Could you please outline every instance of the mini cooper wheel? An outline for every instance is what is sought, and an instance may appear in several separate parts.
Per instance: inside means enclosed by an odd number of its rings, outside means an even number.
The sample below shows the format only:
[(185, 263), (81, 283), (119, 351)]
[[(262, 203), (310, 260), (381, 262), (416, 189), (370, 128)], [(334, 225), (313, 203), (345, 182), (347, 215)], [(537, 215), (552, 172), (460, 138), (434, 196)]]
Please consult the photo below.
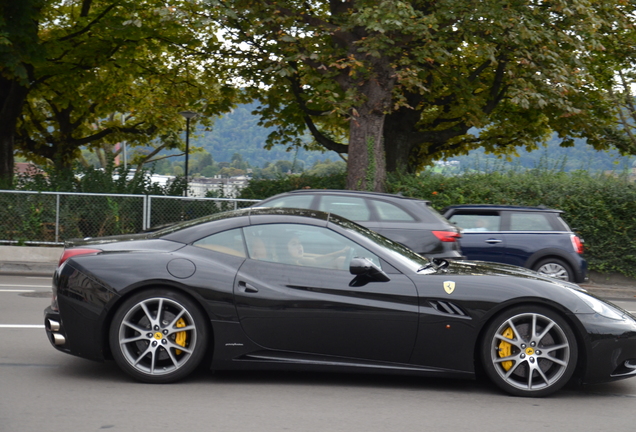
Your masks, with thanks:
[(577, 363), (577, 345), (575, 337), (568, 324), (557, 314), (548, 309), (536, 306), (537, 307), (519, 307), (511, 309), (502, 314), (490, 325), (485, 336), (482, 357), (484, 368), (490, 379), (503, 390), (515, 396), (538, 397), (549, 395), (564, 386), (572, 376)]
[(137, 380), (152, 383), (168, 383), (182, 379), (195, 370), (204, 357), (207, 344), (207, 328), (203, 315), (195, 303), (177, 292), (155, 289), (137, 294), (126, 300), (116, 312), (110, 327), (109, 342), (114, 359), (120, 368)]
[(550, 258), (540, 261), (535, 267), (535, 269), (539, 274), (561, 280), (568, 281), (573, 281), (573, 273), (569, 265), (560, 259), (554, 258)]

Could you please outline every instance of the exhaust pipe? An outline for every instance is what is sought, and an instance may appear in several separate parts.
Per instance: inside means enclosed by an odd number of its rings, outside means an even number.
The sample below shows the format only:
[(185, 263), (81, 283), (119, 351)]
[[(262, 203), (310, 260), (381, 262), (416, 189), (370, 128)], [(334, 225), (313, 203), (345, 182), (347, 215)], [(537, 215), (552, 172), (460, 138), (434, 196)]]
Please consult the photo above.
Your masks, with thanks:
[(66, 341), (64, 336), (58, 333), (53, 333), (52, 336), (54, 344), (57, 346), (65, 344)]
[(60, 330), (60, 326), (59, 322), (49, 319), (47, 319), (45, 323), (45, 325), (46, 329), (53, 332), (58, 331)]

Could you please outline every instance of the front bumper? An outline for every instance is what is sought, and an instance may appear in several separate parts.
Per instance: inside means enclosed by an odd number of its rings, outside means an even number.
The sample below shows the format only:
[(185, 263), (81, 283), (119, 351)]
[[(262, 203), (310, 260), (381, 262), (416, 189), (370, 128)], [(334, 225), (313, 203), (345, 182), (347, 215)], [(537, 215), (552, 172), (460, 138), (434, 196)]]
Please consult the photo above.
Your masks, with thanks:
[(576, 314), (587, 331), (587, 344), (586, 366), (582, 377), (582, 382), (588, 384), (618, 380), (632, 377), (636, 377), (636, 321), (628, 315), (624, 321), (613, 321), (595, 314)]

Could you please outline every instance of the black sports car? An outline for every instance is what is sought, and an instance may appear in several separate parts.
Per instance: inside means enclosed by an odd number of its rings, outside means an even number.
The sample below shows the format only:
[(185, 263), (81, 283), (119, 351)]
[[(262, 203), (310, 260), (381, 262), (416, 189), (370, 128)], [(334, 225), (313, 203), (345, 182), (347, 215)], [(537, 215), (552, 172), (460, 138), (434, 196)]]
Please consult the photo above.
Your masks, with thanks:
[(45, 310), (46, 333), (56, 349), (93, 360), (113, 359), (122, 369), (140, 381), (155, 383), (173, 382), (188, 375), (203, 362), (213, 369), (297, 369), (401, 373), (472, 378), (480, 367), (501, 389), (518, 396), (542, 396), (552, 393), (574, 378), (585, 384), (636, 376), (636, 321), (628, 312), (590, 295), (573, 284), (544, 277), (520, 267), (469, 261), (430, 261), (400, 245), (339, 216), (312, 210), (257, 208), (214, 215), (147, 234), (87, 240), (66, 247), (54, 277), (52, 305)]

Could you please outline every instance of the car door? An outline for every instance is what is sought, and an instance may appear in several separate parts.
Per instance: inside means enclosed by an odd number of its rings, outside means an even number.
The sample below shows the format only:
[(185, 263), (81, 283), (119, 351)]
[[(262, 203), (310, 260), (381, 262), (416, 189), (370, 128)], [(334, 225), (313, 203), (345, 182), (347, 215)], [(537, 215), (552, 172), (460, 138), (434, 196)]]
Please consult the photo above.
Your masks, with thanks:
[[(526, 211), (507, 211), (505, 224), (508, 228), (506, 235), (506, 242), (505, 251), (506, 263), (521, 266), (525, 266), (528, 259), (536, 252), (542, 249), (547, 249), (555, 246), (556, 234), (559, 226), (553, 226), (549, 213)], [(569, 246), (571, 243), (566, 240), (565, 244)], [(567, 239), (567, 233), (565, 233)]]
[[(349, 285), (354, 277), (348, 270), (348, 261), (352, 255), (368, 257), (379, 264), (380, 260), (375, 255), (341, 235), (323, 227), (295, 224), (272, 224), (247, 227), (245, 231), (250, 258), (240, 267), (235, 283), (234, 290), (237, 311), (243, 330), (251, 340), (267, 349), (392, 362), (408, 362), (416, 338), (418, 319), (418, 305), (417, 292), (411, 280), (402, 274), (390, 274), (391, 282), (370, 282), (363, 286), (353, 287)], [(288, 258), (287, 244), (293, 238), (299, 239), (303, 244), (307, 262), (300, 263)], [(252, 249), (255, 244), (264, 245), (266, 250), (254, 255)], [(327, 262), (318, 259), (331, 254), (336, 258)]]
[(462, 236), (459, 241), (462, 252), (469, 260), (479, 260), (497, 262), (505, 262), (504, 254), (506, 242), (502, 227), (502, 217), (500, 213), (495, 211), (480, 211), (476, 212), (466, 211), (460, 211), (450, 216), (449, 220), (454, 223), (462, 229)]

